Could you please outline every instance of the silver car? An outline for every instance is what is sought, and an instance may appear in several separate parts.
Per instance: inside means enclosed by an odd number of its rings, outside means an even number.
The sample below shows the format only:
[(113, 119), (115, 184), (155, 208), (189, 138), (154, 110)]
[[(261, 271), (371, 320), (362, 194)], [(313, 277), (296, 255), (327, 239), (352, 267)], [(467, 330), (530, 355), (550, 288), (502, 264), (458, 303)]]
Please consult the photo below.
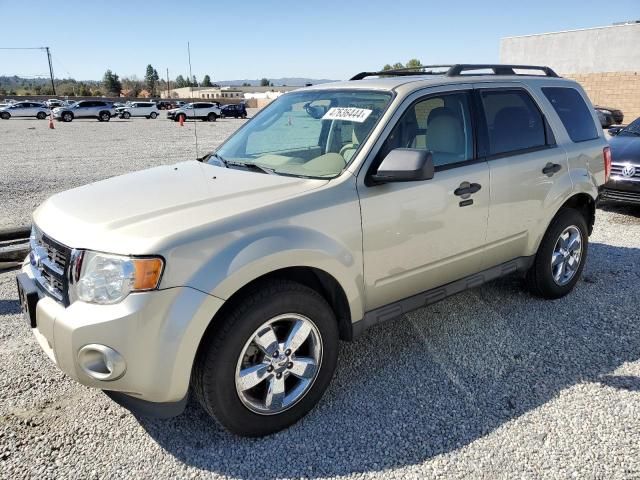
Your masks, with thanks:
[[(43, 350), (67, 375), (85, 385), (107, 391), (111, 397), (134, 411), (161, 416), (179, 415), (192, 391), (204, 409), (223, 426), (238, 435), (260, 436), (285, 428), (307, 414), (319, 402), (337, 367), (339, 340), (354, 341), (368, 328), (499, 277), (520, 272), (531, 294), (552, 300), (571, 293), (586, 263), (598, 192), (611, 170), (610, 152), (593, 108), (579, 83), (558, 77), (550, 68), (501, 65), (455, 65), (440, 72), (404, 70), (357, 74), (352, 80), (291, 91), (270, 103), (206, 158), (127, 174), (54, 195), (33, 213), (32, 251), (18, 276), (19, 296), (28, 323)], [(395, 362), (393, 353), (379, 353)]]
[(50, 110), (44, 103), (29, 101), (23, 101), (10, 104), (0, 108), (0, 119), (7, 120), (11, 118), (28, 117), (32, 117), (43, 120), (50, 114)]
[(116, 111), (112, 103), (99, 100), (81, 100), (70, 105), (56, 108), (53, 109), (53, 115), (55, 119), (60, 121), (69, 122), (79, 118), (95, 118), (102, 122), (110, 121), (111, 117), (116, 116)]

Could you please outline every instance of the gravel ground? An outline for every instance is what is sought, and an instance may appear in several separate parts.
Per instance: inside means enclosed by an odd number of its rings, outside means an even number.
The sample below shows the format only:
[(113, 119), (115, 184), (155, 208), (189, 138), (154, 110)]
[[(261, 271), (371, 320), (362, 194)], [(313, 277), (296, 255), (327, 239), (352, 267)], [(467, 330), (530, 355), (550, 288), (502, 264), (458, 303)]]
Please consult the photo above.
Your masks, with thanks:
[[(336, 377), (320, 405), (311, 414), (290, 429), (263, 439), (239, 439), (219, 429), (193, 401), (182, 416), (165, 421), (137, 418), (111, 401), (102, 393), (73, 383), (55, 368), (40, 349), (20, 313), (14, 285), (15, 272), (0, 273), (0, 478), (316, 478), (517, 478), (640, 478), (640, 315), (637, 304), (640, 275), (640, 208), (610, 207), (599, 212), (584, 276), (571, 296), (555, 301), (536, 300), (523, 291), (518, 278), (507, 278), (451, 298), (399, 320), (373, 328), (353, 344), (342, 343)], [(95, 179), (162, 162), (179, 161), (191, 146), (192, 125), (181, 129), (170, 122), (136, 120), (130, 124), (86, 122), (60, 125), (50, 133), (43, 123), (0, 122), (3, 167), (9, 158), (39, 158), (8, 168), (20, 181), (1, 180), (2, 222), (28, 221), (28, 212), (50, 193)], [(198, 124), (201, 144), (211, 148), (242, 121), (228, 120), (213, 124)], [(73, 145), (72, 157), (59, 155), (66, 150), (63, 145)], [(39, 164), (45, 180), (33, 179)], [(32, 187), (29, 195), (20, 193), (26, 184)], [(70, 132), (84, 135), (78, 141)]]

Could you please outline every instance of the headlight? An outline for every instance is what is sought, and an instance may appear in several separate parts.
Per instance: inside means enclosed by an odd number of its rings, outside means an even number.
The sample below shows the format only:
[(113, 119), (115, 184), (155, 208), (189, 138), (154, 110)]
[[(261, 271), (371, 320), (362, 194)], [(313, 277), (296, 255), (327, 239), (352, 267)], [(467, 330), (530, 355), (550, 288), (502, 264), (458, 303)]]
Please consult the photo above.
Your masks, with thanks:
[(119, 302), (132, 292), (151, 290), (157, 288), (163, 271), (164, 263), (162, 259), (157, 257), (134, 258), (86, 251), (83, 256), (81, 270), (75, 286), (75, 298), (85, 302), (101, 304), (111, 304)]

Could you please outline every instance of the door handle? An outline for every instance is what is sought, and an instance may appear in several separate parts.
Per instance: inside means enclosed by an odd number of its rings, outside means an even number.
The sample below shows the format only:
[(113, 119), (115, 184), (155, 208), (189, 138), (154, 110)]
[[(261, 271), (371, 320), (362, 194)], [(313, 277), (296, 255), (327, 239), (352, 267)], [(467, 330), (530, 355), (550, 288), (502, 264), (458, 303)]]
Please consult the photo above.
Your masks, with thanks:
[(464, 181), (460, 185), (454, 192), (455, 196), (460, 196), (464, 198), (468, 198), (472, 194), (476, 193), (481, 189), (481, 185), (477, 183), (471, 183)]
[(562, 169), (561, 165), (549, 162), (545, 166), (542, 170), (542, 173), (550, 177), (552, 176), (556, 173)]

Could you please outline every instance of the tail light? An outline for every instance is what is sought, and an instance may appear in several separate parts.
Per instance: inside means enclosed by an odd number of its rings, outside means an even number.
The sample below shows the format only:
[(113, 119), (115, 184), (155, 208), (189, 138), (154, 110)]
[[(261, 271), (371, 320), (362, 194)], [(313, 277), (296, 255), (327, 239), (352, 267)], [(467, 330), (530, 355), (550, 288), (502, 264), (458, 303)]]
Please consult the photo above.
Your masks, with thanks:
[(609, 146), (607, 146), (603, 148), (603, 153), (605, 173), (605, 182), (608, 182), (610, 177), (612, 165), (612, 159), (611, 150)]

